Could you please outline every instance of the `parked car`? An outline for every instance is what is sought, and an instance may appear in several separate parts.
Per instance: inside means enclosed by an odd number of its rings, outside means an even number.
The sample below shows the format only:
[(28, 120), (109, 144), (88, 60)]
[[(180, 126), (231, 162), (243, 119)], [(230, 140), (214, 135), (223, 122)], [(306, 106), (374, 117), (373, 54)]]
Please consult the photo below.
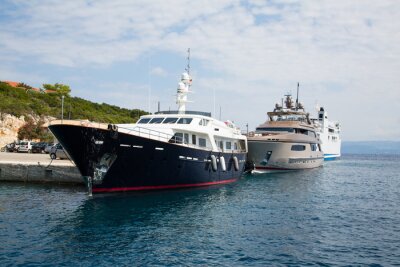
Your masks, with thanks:
[(8, 144), (5, 146), (1, 148), (1, 152), (15, 152), (17, 148), (16, 147), (16, 143), (14, 142), (9, 144)]
[(66, 159), (69, 158), (67, 154), (64, 150), (61, 144), (57, 144), (53, 146), (50, 152), (50, 158), (54, 160), (54, 159), (58, 158), (62, 159)]
[(32, 145), (32, 153), (44, 153), (45, 148), (47, 145), (47, 143), (45, 142), (39, 142)]
[(45, 148), (47, 144), (46, 142), (39, 142), (32, 145), (32, 153), (43, 153)]
[(32, 149), (32, 144), (33, 146), (34, 142), (28, 141), (24, 141), (20, 142), (18, 149), (17, 147), (17, 152), (26, 152), (31, 153)]
[(45, 153), (49, 154), (51, 150), (54, 145), (54, 143), (48, 143), (45, 148), (44, 151)]

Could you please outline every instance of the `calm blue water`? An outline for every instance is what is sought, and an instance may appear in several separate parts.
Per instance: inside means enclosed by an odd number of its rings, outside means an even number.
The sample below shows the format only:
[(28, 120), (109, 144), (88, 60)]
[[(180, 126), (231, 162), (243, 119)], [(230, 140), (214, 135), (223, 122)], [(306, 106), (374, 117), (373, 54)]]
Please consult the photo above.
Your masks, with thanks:
[(307, 171), (251, 176), (246, 176), (235, 184), (199, 189), (145, 193), (131, 193), (103, 195), (89, 199), (82, 188), (0, 183), (0, 266), (16, 265), (33, 266), (70, 266), (151, 265), (156, 266), (193, 265), (214, 266), (319, 265), (331, 266), (356, 265), (386, 266), (400, 264), (400, 158), (392, 156), (346, 156), (340, 161), (326, 163), (324, 167)]

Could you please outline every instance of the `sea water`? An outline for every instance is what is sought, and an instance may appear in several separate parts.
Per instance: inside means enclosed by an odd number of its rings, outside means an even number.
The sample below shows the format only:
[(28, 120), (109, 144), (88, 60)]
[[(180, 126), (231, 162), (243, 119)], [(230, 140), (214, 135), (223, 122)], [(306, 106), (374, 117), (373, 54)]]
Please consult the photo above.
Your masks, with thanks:
[(365, 155), (351, 156), (346, 154), (341, 160), (325, 163), (323, 167), (311, 170), (261, 175), (247, 175), (237, 182), (227, 185), (193, 189), (139, 193), (123, 193), (96, 195), (92, 198), (88, 197), (83, 187), (63, 187), (51, 185), (34, 185), (14, 183), (0, 183), (0, 266), (148, 266), (172, 266), (179, 265), (224, 266), (319, 265), (330, 266), (357, 265), (384, 266), (400, 264), (400, 156)]

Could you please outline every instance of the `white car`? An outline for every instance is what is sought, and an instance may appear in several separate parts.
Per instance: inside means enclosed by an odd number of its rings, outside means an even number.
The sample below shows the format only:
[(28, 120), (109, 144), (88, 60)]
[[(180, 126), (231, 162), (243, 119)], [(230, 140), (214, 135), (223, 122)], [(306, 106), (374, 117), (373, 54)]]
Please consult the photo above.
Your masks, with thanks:
[(20, 142), (18, 149), (17, 147), (17, 152), (26, 152), (31, 153), (32, 147), (32, 146), (34, 143), (35, 142), (27, 141), (24, 141)]

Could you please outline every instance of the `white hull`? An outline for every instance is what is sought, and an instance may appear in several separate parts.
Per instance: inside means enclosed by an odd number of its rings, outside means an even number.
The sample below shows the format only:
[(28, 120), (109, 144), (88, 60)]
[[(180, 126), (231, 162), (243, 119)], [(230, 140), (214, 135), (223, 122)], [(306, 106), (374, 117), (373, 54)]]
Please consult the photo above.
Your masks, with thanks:
[[(257, 172), (261, 172), (265, 173), (274, 171), (297, 170), (315, 168), (321, 166), (324, 159), (321, 151), (312, 151), (310, 144), (306, 143), (263, 141), (256, 141), (249, 138), (248, 143), (248, 158), (254, 165), (254, 170)], [(297, 146), (305, 146), (305, 151), (293, 151), (291, 146)]]

